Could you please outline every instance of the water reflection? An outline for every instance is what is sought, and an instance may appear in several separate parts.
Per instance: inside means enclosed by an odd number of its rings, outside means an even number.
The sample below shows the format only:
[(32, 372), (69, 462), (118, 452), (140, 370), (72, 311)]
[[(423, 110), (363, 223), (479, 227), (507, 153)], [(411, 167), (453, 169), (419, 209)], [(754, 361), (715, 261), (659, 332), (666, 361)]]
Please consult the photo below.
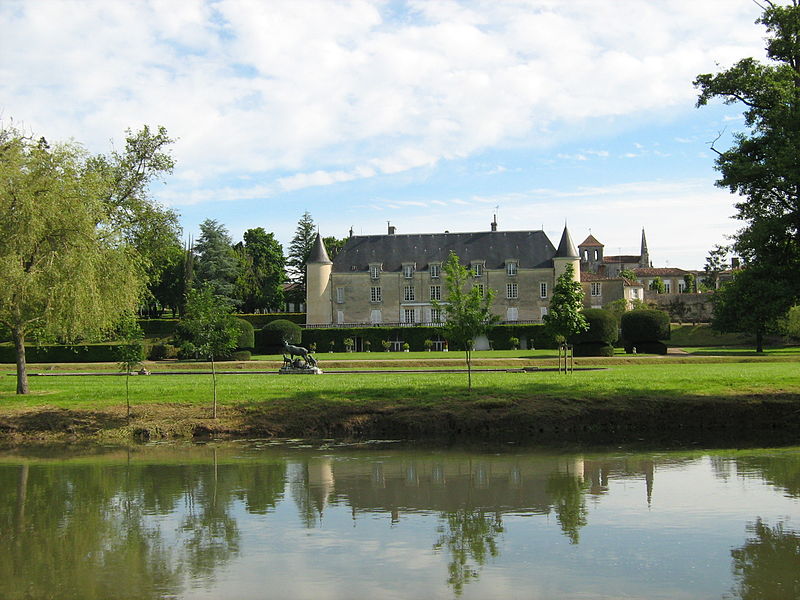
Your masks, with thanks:
[(746, 527), (749, 537), (743, 546), (732, 551), (734, 573), (738, 584), (735, 589), (735, 597), (744, 600), (795, 600), (800, 597), (800, 531), (791, 528), (782, 521), (771, 527), (758, 519)]
[[(779, 516), (800, 508), (800, 449), (752, 453), (590, 454), (421, 452), (388, 448), (335, 450), (238, 443), (213, 446), (149, 446), (70, 457), (0, 456), (0, 598), (68, 598), (263, 597), (265, 580), (276, 597), (310, 597), (324, 589), (332, 595), (406, 596), (413, 595), (410, 580), (434, 597), (449, 594), (503, 597), (500, 590), (551, 583), (547, 597), (590, 595), (600, 597), (595, 582), (605, 579), (609, 597), (628, 595), (655, 597), (678, 579), (686, 588), (671, 589), (662, 597), (722, 597), (727, 589), (738, 598), (799, 598), (800, 536), (788, 521), (762, 518), (770, 505)], [(674, 573), (695, 568), (686, 551), (705, 552), (710, 566), (697, 582), (683, 581)], [(730, 513), (736, 535), (711, 552), (706, 541), (719, 535), (721, 515)], [(738, 499), (731, 480), (761, 484)], [(707, 507), (690, 495), (704, 493), (716, 503)], [(735, 578), (716, 581), (712, 573), (732, 570)], [(534, 580), (531, 556), (542, 569)], [(746, 512), (751, 497), (759, 500), (753, 512)], [(741, 533), (747, 521), (746, 541)]]

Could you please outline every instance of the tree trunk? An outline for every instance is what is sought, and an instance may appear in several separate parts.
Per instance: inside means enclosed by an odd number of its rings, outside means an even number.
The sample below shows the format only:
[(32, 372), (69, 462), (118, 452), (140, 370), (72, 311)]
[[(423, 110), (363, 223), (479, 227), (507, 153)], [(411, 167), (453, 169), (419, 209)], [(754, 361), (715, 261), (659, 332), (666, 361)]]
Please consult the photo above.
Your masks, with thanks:
[(763, 330), (759, 327), (756, 332), (756, 353), (763, 353)]
[(17, 394), (27, 394), (29, 391), (26, 363), (25, 346), (24, 331), (18, 327), (12, 327), (12, 334), (16, 352)]
[(217, 417), (217, 396), (216, 383), (215, 364), (214, 359), (212, 353), (211, 360), (212, 371), (213, 399), (213, 408), (212, 415), (215, 420)]
[(468, 374), (468, 390), (471, 391), (471, 354), (470, 350), (466, 350), (466, 358)]

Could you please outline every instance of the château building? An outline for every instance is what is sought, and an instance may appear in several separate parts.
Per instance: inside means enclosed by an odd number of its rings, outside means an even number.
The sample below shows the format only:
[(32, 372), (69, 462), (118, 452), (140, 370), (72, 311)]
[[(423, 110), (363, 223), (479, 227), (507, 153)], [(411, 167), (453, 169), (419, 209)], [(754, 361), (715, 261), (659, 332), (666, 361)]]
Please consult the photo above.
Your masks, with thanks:
[[(442, 316), (431, 301), (446, 301), (446, 286), (442, 266), (452, 251), (472, 273), (472, 284), (483, 291), (494, 289), (496, 294), (492, 309), (502, 322), (541, 322), (548, 310), (555, 282), (569, 264), (573, 266), (576, 281), (580, 281), (585, 293), (586, 307), (598, 307), (623, 297), (629, 303), (642, 297), (642, 284), (603, 273), (580, 274), (582, 260), (565, 225), (557, 248), (542, 230), (499, 231), (495, 219), (489, 231), (464, 233), (398, 234), (391, 224), (386, 235), (351, 236), (332, 262), (318, 232), (307, 266), (307, 325), (430, 324), (441, 322)], [(602, 244), (599, 255), (602, 260)]]

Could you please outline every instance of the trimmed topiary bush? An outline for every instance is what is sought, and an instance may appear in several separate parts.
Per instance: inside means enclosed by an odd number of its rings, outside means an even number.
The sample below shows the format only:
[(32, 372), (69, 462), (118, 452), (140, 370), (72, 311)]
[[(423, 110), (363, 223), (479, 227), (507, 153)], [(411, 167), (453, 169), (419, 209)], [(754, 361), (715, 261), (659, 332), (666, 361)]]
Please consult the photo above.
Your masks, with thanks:
[(250, 361), (252, 356), (250, 350), (239, 350), (231, 353), (231, 360), (236, 361)]
[(282, 352), (284, 340), (291, 344), (299, 344), (301, 340), (302, 331), (299, 325), (290, 321), (283, 319), (278, 319), (269, 323), (262, 328), (256, 336), (255, 343), (256, 352), (268, 354), (278, 354)]
[(604, 356), (609, 357), (614, 355), (614, 346), (603, 342), (587, 342), (573, 345), (573, 355), (577, 357)]
[(669, 314), (663, 311), (650, 309), (638, 309), (623, 314), (621, 318), (622, 336), (626, 352), (631, 353), (635, 346), (638, 352), (666, 354), (666, 346), (659, 341), (670, 339), (670, 321)]
[(236, 348), (240, 350), (252, 350), (255, 346), (255, 342), (254, 329), (252, 324), (246, 320), (240, 318), (236, 318), (236, 324), (239, 329), (239, 334)]
[(615, 316), (609, 311), (602, 309), (587, 309), (582, 312), (589, 325), (589, 329), (573, 336), (570, 341), (573, 345), (573, 352), (575, 356), (613, 356), (615, 344), (619, 336), (619, 327)]

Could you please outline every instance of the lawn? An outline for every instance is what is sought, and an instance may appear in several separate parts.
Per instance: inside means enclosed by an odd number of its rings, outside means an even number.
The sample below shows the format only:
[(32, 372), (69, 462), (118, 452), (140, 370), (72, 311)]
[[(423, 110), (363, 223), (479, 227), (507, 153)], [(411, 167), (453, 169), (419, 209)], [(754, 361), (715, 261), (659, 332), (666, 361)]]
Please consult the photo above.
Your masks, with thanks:
[[(570, 375), (548, 372), (511, 373), (503, 372), (479, 372), (473, 374), (473, 393), (468, 393), (466, 373), (384, 373), (330, 374), (310, 376), (260, 375), (245, 372), (218, 376), (219, 402), (229, 405), (291, 400), (304, 403), (311, 399), (320, 404), (334, 403), (419, 406), (432, 405), (442, 400), (491, 398), (507, 402), (535, 398), (551, 398), (582, 401), (602, 399), (613, 400), (637, 398), (730, 397), (779, 393), (800, 394), (800, 369), (793, 363), (757, 363), (690, 364), (630, 364), (614, 366), (604, 370), (576, 371)], [(125, 382), (122, 376), (78, 376), (34, 377), (30, 379), (32, 394), (25, 397), (15, 396), (15, 378), (7, 374), (0, 377), (0, 411), (43, 405), (75, 409), (98, 409), (125, 404)], [(131, 402), (135, 405), (164, 403), (186, 405), (205, 405), (211, 400), (211, 376), (203, 374), (136, 376), (130, 379)]]

